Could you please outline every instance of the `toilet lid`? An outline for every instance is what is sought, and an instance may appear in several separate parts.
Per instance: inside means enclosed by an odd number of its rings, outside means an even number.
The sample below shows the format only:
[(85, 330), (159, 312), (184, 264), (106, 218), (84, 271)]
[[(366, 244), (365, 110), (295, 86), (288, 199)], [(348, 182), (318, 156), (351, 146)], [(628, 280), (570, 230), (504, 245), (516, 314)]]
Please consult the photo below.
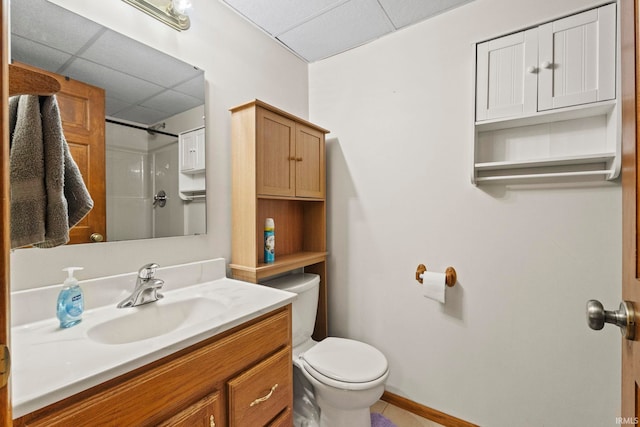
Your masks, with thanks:
[(329, 337), (318, 343), (302, 355), (303, 360), (312, 368), (321, 374), (331, 379), (343, 382), (356, 383), (370, 382), (379, 378), (387, 372), (388, 366), (386, 357), (378, 350), (372, 346), (358, 341), (341, 338)]

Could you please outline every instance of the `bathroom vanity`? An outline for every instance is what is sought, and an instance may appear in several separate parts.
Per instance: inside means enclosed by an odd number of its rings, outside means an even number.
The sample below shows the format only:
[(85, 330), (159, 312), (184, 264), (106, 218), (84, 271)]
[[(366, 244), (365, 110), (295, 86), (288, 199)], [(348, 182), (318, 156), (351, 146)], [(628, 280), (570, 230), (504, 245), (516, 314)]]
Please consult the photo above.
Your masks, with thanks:
[[(195, 426), (292, 425), (291, 294), (224, 278), (165, 291), (163, 300), (131, 309), (114, 309), (112, 305), (87, 310), (84, 321), (69, 330), (57, 329), (53, 318), (14, 326), (14, 426), (86, 426), (109, 425), (164, 426)], [(185, 274), (159, 270), (158, 277), (165, 276), (170, 289), (174, 277), (201, 282), (208, 267), (196, 263), (184, 266), (193, 272)], [(123, 292), (106, 291), (94, 283), (83, 283), (87, 295), (103, 292), (120, 296)], [(154, 326), (162, 322), (158, 316), (181, 325), (173, 329)], [(28, 295), (15, 295), (14, 300), (18, 305)], [(130, 332), (137, 328), (151, 328), (146, 332)], [(199, 278), (194, 269), (203, 271)]]

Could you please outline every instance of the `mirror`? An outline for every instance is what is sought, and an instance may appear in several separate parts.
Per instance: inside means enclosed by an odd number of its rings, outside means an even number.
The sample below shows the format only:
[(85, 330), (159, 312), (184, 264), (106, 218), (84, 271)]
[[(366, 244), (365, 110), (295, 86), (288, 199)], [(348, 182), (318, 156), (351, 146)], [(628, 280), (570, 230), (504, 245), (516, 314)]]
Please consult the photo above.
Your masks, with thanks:
[[(49, 71), (69, 79), (104, 89), (104, 127), (105, 175), (102, 195), (106, 208), (105, 241), (112, 241), (201, 234), (206, 233), (206, 202), (204, 153), (205, 147), (205, 88), (204, 71), (44, 0), (21, 0), (11, 2), (11, 60)], [(65, 127), (65, 108), (59, 95), (61, 113)], [(64, 129), (69, 143), (71, 138)]]

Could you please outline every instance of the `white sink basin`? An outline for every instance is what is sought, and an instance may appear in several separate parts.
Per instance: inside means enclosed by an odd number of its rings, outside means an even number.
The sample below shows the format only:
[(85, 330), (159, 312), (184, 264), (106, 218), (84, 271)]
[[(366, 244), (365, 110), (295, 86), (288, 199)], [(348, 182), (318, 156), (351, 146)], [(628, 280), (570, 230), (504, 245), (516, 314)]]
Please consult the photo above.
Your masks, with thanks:
[(211, 321), (228, 309), (226, 305), (219, 301), (204, 297), (196, 297), (174, 302), (166, 302), (162, 300), (131, 308), (123, 308), (119, 310), (132, 311), (128, 314), (102, 322), (88, 329), (87, 336), (92, 340), (104, 344), (125, 344), (156, 337), (166, 334), (180, 328), (199, 323), (206, 320)]

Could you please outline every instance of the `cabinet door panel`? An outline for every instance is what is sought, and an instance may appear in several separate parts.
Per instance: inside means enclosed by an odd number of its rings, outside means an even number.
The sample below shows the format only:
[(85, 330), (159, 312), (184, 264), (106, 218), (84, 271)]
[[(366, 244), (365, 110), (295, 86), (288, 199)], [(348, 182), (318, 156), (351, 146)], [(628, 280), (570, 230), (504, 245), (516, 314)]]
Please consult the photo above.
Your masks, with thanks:
[(325, 193), (325, 183), (324, 166), (325, 162), (324, 155), (325, 151), (324, 134), (307, 126), (297, 124), (296, 131), (296, 196), (300, 197), (323, 198)]
[(261, 195), (288, 196), (295, 196), (295, 122), (263, 109), (257, 109), (257, 159), (256, 163), (257, 181), (257, 193)]
[(222, 426), (221, 409), (221, 399), (219, 391), (209, 395), (183, 410), (174, 416), (160, 424), (156, 427), (211, 427)]
[(540, 61), (538, 105), (539, 110), (558, 108), (612, 99), (615, 97), (615, 5), (611, 4), (603, 7), (578, 14), (539, 26)]
[(486, 42), (477, 45), (476, 121), (521, 115), (527, 113), (532, 113), (536, 111), (537, 78), (534, 70), (528, 67), (535, 67), (537, 63), (537, 38), (536, 29), (517, 33)]

